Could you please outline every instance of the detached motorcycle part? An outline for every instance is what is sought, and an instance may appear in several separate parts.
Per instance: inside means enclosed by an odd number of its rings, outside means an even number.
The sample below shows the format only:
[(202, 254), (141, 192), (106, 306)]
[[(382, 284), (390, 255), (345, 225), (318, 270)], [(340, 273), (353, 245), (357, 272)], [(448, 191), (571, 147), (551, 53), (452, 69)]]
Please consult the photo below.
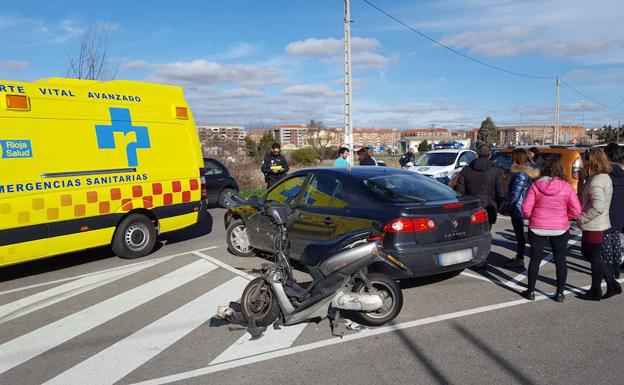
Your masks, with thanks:
[[(370, 286), (375, 290), (375, 294), (380, 295), (383, 299), (383, 306), (378, 310), (367, 312), (364, 311), (353, 313), (354, 318), (357, 318), (356, 322), (370, 326), (381, 326), (393, 320), (398, 315), (401, 310), (403, 302), (403, 297), (402, 292), (398, 284), (390, 277), (384, 274), (374, 273), (370, 273), (367, 278)], [(352, 291), (363, 294), (371, 294), (364, 281), (358, 280)]]
[(263, 278), (256, 278), (249, 283), (244, 290), (241, 299), (241, 312), (248, 323), (254, 322), (256, 326), (263, 327), (271, 325), (280, 315), (280, 310), (277, 299), (270, 286)]

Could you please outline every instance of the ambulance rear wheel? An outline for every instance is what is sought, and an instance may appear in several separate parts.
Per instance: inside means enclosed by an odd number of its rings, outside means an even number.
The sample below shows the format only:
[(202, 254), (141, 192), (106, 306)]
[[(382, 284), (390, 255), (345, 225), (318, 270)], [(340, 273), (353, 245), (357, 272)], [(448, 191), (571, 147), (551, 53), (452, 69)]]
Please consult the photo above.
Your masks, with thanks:
[(115, 254), (122, 258), (130, 259), (142, 257), (148, 254), (153, 250), (156, 240), (157, 235), (155, 227), (152, 221), (144, 215), (138, 214), (131, 214), (124, 219), (118, 226), (114, 235), (112, 245), (112, 249)]

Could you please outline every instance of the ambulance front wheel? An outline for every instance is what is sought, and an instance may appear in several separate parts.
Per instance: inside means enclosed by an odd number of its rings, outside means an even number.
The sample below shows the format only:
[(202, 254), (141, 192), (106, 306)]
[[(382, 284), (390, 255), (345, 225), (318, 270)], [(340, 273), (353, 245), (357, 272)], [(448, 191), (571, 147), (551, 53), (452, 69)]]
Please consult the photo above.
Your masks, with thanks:
[(115, 232), (112, 243), (112, 249), (114, 253), (120, 257), (129, 259), (142, 257), (150, 253), (153, 249), (156, 241), (157, 233), (153, 222), (145, 216), (140, 214), (131, 214), (124, 219), (118, 226)]

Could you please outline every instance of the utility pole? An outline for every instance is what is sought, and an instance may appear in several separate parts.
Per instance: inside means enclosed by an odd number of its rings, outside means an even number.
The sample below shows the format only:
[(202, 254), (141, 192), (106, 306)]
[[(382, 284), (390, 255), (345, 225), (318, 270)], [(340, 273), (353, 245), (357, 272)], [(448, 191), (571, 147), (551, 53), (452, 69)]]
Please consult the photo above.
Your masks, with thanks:
[(344, 43), (345, 47), (344, 56), (344, 74), (345, 78), (344, 83), (344, 116), (345, 120), (344, 127), (344, 131), (345, 147), (349, 148), (350, 154), (349, 161), (352, 166), (354, 157), (353, 148), (352, 106), (352, 84), (351, 61), (351, 56), (350, 9), (350, 5), (349, 0), (345, 0), (344, 34)]
[(556, 78), (556, 109), (555, 130), (554, 134), (553, 143), (554, 145), (558, 145), (559, 143), (560, 127), (560, 79), (558, 75)]

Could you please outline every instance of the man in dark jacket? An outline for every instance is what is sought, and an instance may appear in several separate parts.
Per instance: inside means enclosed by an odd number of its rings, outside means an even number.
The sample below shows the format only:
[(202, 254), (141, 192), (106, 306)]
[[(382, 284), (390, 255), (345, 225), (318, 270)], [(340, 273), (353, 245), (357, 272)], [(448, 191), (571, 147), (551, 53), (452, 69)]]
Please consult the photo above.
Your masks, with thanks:
[(544, 159), (541, 155), (538, 148), (536, 147), (532, 147), (528, 150), (529, 152), (529, 157), (534, 167), (541, 171), (543, 167), (544, 163)]
[(460, 173), (455, 189), (459, 193), (466, 195), (479, 197), (482, 201), (488, 213), (490, 226), (494, 224), (497, 218), (497, 207), (505, 200), (505, 191), (504, 180), (501, 171), (490, 162), (491, 148), (487, 145), (481, 145), (478, 149), (478, 158), (473, 161), (466, 167), (464, 167)]
[(261, 170), (265, 176), (265, 181), (267, 184), (267, 188), (270, 188), (285, 176), (286, 176), (289, 169), (288, 163), (284, 156), (280, 155), (281, 147), (279, 143), (273, 143), (270, 153), (266, 155), (261, 166)]
[(406, 165), (411, 162), (413, 165), (415, 162), (415, 152), (416, 152), (414, 147), (411, 147), (408, 152), (407, 152), (400, 157), (399, 161), (400, 165), (404, 168), (408, 166)]

